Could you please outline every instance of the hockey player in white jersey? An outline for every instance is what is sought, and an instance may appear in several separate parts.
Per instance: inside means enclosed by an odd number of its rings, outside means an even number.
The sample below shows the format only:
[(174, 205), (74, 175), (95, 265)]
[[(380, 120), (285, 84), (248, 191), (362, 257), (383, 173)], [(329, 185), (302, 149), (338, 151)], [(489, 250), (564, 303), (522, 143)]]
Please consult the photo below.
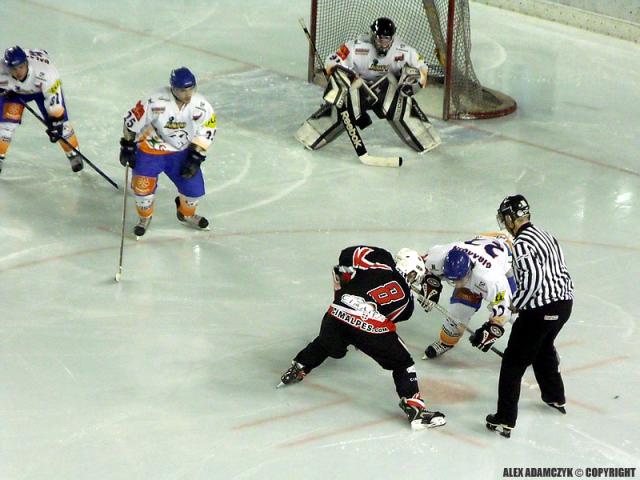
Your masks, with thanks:
[(0, 66), (0, 172), (17, 126), (21, 124), (25, 103), (34, 101), (47, 124), (46, 132), (51, 142), (59, 144), (68, 158), (73, 171), (77, 172), (83, 169), (83, 159), (60, 139), (63, 138), (77, 149), (78, 141), (74, 131), (68, 120), (67, 110), (59, 74), (45, 50), (24, 49), (16, 45), (5, 50), (2, 64)]
[(425, 349), (425, 358), (434, 358), (452, 349), (459, 341), (462, 333), (473, 315), (481, 306), (483, 299), (487, 302), (490, 317), (470, 338), (473, 345), (486, 352), (504, 332), (504, 325), (511, 320), (510, 304), (512, 296), (515, 291), (515, 281), (511, 267), (512, 254), (508, 239), (503, 236), (490, 236), (480, 235), (468, 241), (433, 246), (425, 255), (425, 265), (430, 273), (446, 280), (455, 287), (450, 299), (449, 312), (453, 319), (444, 319), (439, 338)]
[(325, 103), (296, 131), (296, 138), (307, 148), (312, 150), (319, 149), (334, 139), (344, 131), (336, 109), (346, 102), (346, 108), (358, 127), (365, 128), (372, 123), (366, 110), (371, 110), (381, 119), (386, 119), (404, 142), (417, 152), (426, 152), (438, 146), (441, 142), (439, 135), (413, 98), (414, 93), (426, 86), (428, 69), (423, 56), (396, 36), (396, 28), (392, 20), (382, 17), (372, 22), (370, 34), (363, 34), (355, 40), (346, 42), (327, 58), (325, 68), (330, 80), (323, 97)]
[(216, 133), (216, 116), (211, 105), (204, 97), (196, 92), (196, 78), (188, 68), (182, 67), (171, 71), (170, 85), (156, 92), (145, 100), (141, 100), (125, 115), (123, 134), (121, 141), (120, 163), (124, 166), (128, 165), (133, 169), (132, 188), (135, 194), (137, 211), (139, 220), (133, 231), (137, 237), (144, 235), (150, 224), (154, 210), (154, 199), (159, 173), (164, 172), (176, 186), (179, 194), (175, 199), (177, 219), (181, 222), (196, 229), (208, 229), (209, 223), (205, 217), (196, 214), (196, 208), (199, 200), (205, 193), (204, 180), (200, 166)]

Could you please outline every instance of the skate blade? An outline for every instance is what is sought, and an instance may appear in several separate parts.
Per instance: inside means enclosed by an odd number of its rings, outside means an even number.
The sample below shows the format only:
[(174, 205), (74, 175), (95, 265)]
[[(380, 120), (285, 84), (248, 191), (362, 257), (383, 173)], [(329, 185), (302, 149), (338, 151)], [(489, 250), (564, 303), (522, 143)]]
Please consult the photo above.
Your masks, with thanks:
[(491, 431), (505, 438), (510, 438), (512, 429), (505, 427), (501, 425), (497, 425), (488, 423), (486, 423), (486, 428)]
[(117, 274), (116, 272), (115, 278), (115, 282), (118, 283), (120, 282), (121, 278), (121, 274), (119, 271)]
[(182, 221), (179, 221), (182, 225), (188, 228), (198, 231), (209, 231), (211, 230), (210, 225), (204, 228), (200, 228), (199, 226), (190, 224), (186, 222)]
[(278, 383), (280, 384), (277, 384), (275, 388), (278, 389), (286, 386), (287, 385), (282, 382)]
[(411, 423), (411, 427), (413, 431), (418, 431), (442, 426), (446, 424), (446, 418), (441, 417), (437, 417), (432, 419), (431, 423), (427, 424), (422, 423), (420, 420), (415, 420)]

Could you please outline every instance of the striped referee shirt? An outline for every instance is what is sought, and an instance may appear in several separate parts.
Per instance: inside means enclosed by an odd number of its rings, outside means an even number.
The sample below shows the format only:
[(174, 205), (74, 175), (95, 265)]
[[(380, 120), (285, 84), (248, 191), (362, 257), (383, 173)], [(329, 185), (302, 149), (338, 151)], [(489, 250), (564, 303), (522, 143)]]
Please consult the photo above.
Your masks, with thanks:
[(565, 264), (563, 253), (556, 239), (546, 231), (528, 223), (521, 227), (515, 237), (514, 246), (514, 271), (517, 281), (517, 290), (512, 301), (514, 306), (519, 310), (526, 310), (540, 307), (557, 301), (573, 299), (573, 283)]

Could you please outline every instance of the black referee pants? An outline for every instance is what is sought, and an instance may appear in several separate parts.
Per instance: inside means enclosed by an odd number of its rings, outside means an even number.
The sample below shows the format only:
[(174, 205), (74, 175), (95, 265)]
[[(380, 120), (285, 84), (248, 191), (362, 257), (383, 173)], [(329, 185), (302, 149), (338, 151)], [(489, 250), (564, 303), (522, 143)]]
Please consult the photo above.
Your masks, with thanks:
[(539, 308), (521, 311), (513, 326), (502, 361), (499, 380), (497, 416), (500, 422), (513, 427), (516, 423), (522, 378), (528, 366), (532, 364), (543, 401), (565, 403), (564, 385), (559, 370), (559, 359), (554, 344), (554, 340), (571, 315), (572, 300), (555, 302)]

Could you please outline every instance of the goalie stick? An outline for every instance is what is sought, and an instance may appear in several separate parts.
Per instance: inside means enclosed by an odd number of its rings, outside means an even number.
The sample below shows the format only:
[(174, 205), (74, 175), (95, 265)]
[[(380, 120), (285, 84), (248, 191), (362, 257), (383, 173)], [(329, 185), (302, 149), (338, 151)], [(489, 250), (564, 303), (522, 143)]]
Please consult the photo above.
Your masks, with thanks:
[[(341, 120), (354, 149), (359, 159), (363, 164), (371, 166), (390, 167), (398, 167), (402, 166), (402, 157), (388, 157), (374, 156), (369, 154), (355, 123), (355, 117), (352, 110), (344, 102), (340, 102), (340, 105), (336, 105), (339, 118)], [(324, 63), (317, 50), (309, 32), (302, 18), (300, 18), (299, 22), (309, 42), (310, 47), (313, 51), (322, 69), (323, 73), (328, 80)]]
[[(415, 293), (418, 300), (421, 304), (426, 304), (429, 309), (434, 308), (440, 312), (444, 317), (457, 324), (459, 324), (460, 329), (464, 328), (468, 333), (472, 334), (476, 333), (472, 329), (456, 320), (450, 313), (447, 309), (435, 302), (431, 301), (428, 297), (424, 297), (418, 287), (411, 285), (411, 288)], [(490, 349), (492, 351), (502, 358), (505, 353), (495, 347), (491, 346)]]

